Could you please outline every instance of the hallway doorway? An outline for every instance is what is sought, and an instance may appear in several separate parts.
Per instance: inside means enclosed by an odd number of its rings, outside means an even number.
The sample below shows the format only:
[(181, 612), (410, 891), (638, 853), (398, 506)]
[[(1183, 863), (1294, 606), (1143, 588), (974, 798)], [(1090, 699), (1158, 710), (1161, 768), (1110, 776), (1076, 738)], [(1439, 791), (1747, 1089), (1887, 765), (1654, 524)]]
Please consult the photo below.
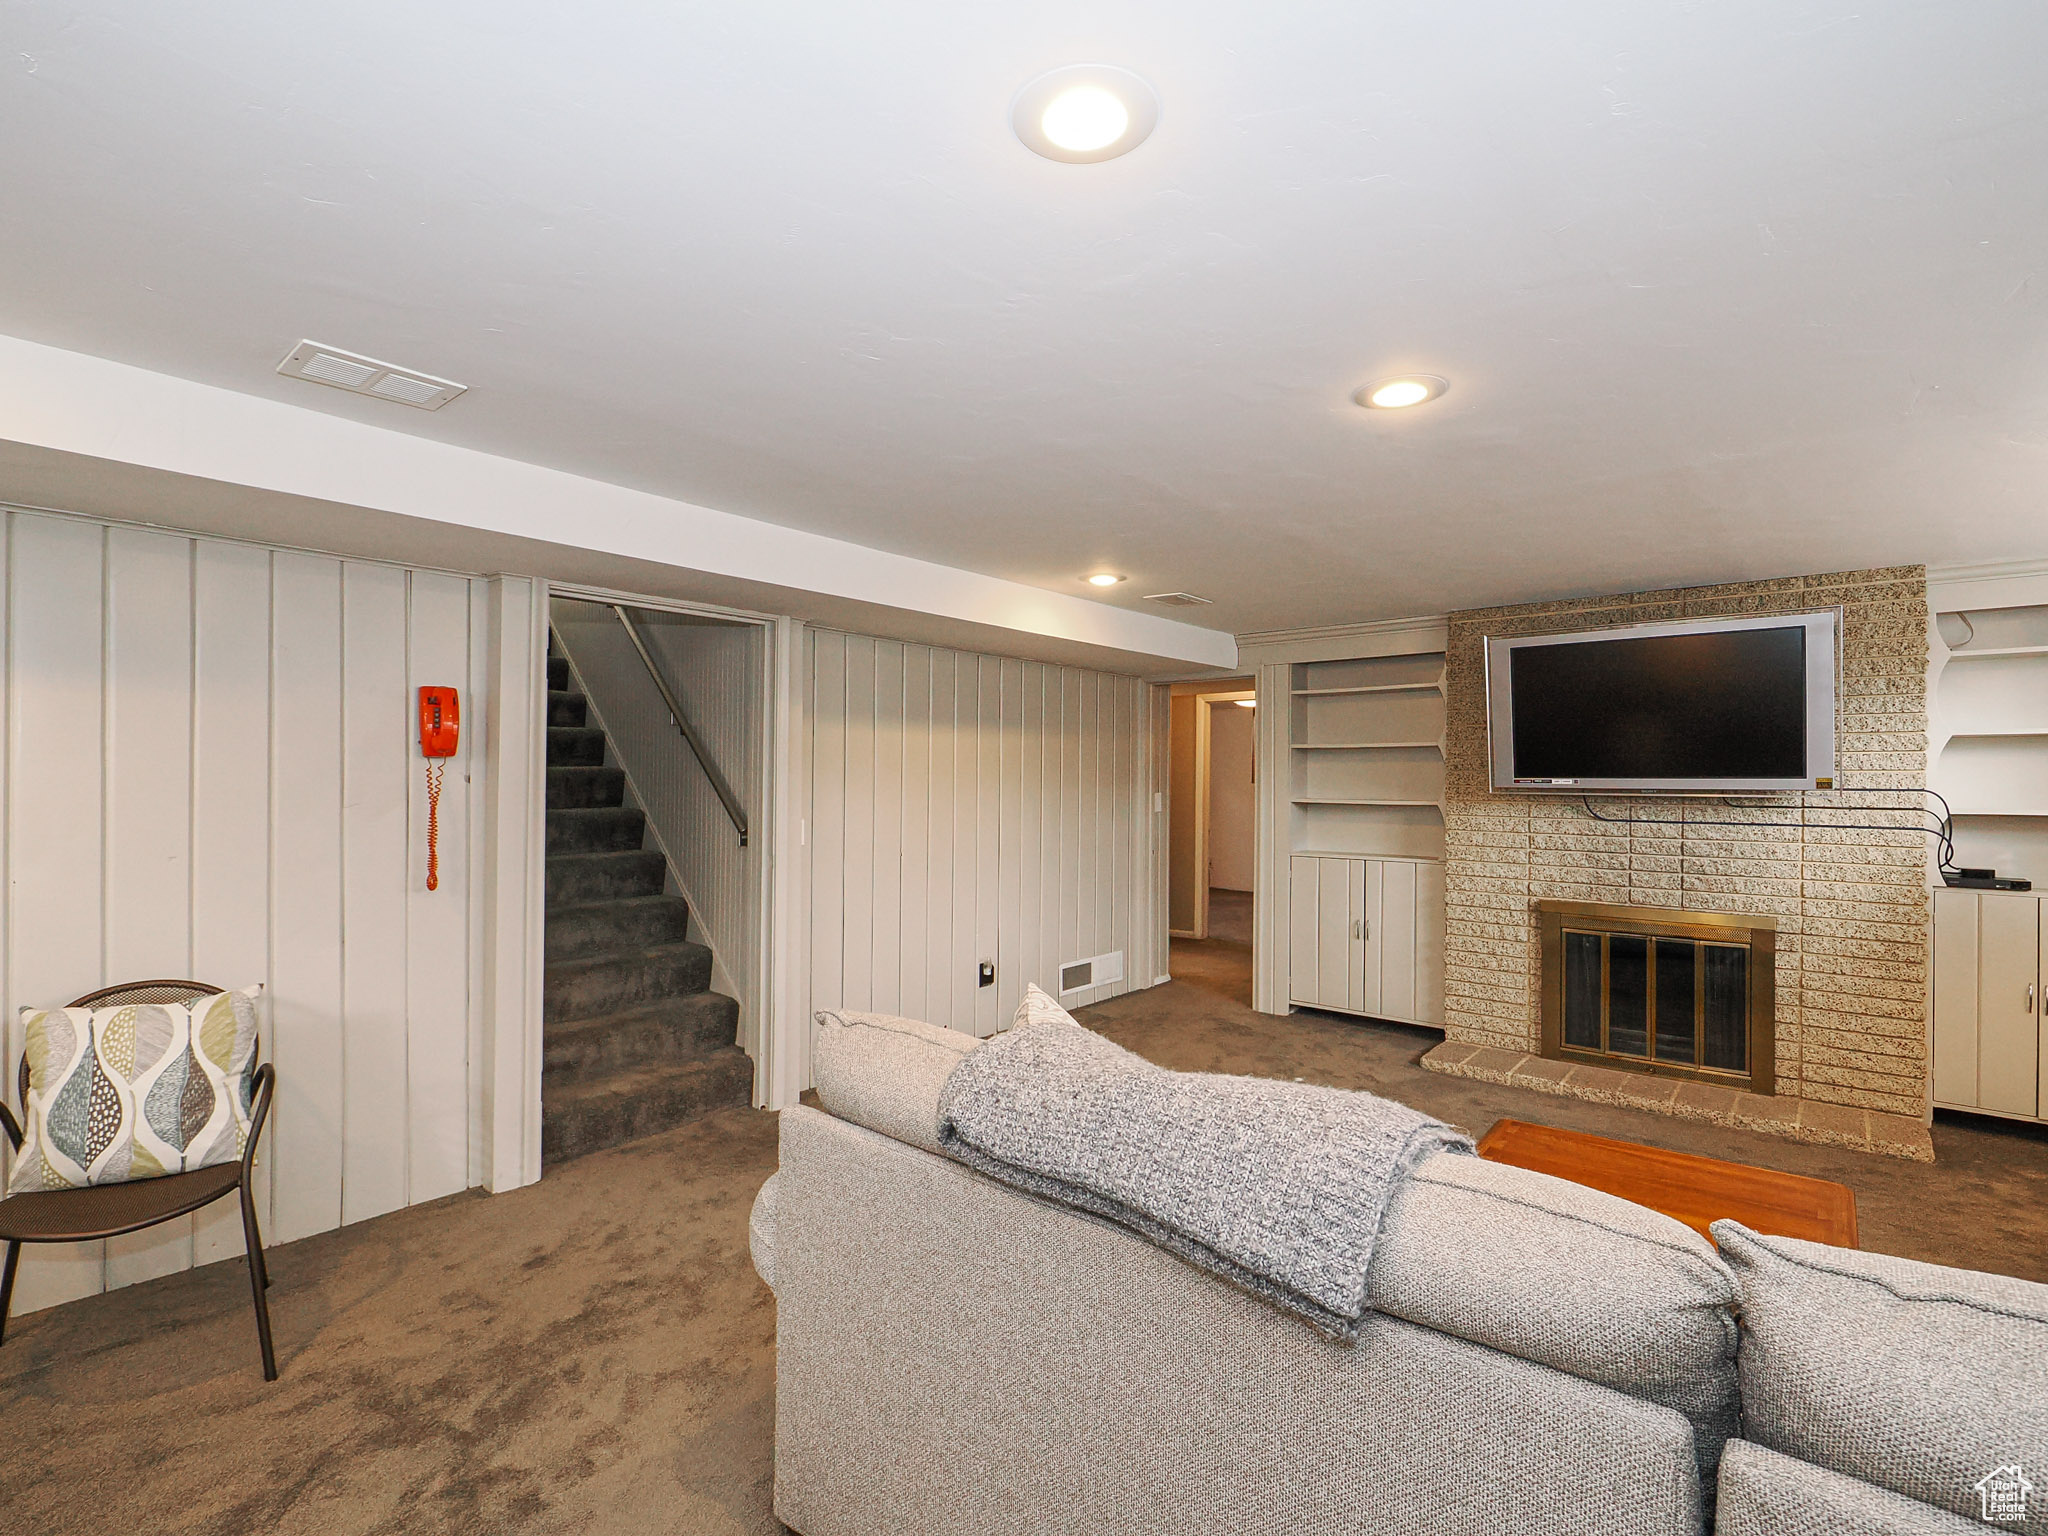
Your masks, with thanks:
[(1250, 891), (1211, 889), (1209, 935), (1203, 939), (1177, 937), (1171, 938), (1169, 973), (1173, 979), (1193, 985), (1247, 1007), (1251, 1006), (1253, 897)]
[(1170, 725), (1169, 926), (1171, 941), (1170, 974), (1249, 1003), (1256, 847), (1256, 701), (1250, 678), (1177, 684), (1172, 688)]

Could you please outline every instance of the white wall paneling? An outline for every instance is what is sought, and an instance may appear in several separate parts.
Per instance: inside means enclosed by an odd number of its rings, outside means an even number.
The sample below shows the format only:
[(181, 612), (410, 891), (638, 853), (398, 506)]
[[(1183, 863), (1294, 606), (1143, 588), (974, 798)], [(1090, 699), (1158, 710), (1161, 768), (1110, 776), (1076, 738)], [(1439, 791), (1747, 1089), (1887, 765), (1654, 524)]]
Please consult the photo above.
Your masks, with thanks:
[(761, 1046), (756, 1062), (760, 1102), (775, 1110), (795, 1102), (809, 1079), (810, 1018), (808, 975), (810, 948), (810, 882), (808, 798), (810, 737), (808, 707), (806, 626), (798, 620), (782, 616), (770, 628), (771, 715), (764, 798), (772, 810), (763, 834), (769, 853), (762, 903), (765, 943)]
[(501, 577), (487, 582), (483, 650), (493, 708), (484, 724), (485, 804), (481, 835), (483, 910), (477, 915), (484, 941), (476, 1090), (480, 1108), (475, 1179), (495, 1192), (537, 1181), (541, 1175), (541, 1109), (543, 944), (545, 731), (534, 727), (545, 707), (546, 584), (525, 578)]
[[(192, 794), (193, 610), (191, 542), (139, 529), (108, 529), (104, 553), (105, 636), (104, 707), (105, 932), (102, 972), (111, 977), (135, 975), (155, 957), (190, 953), (192, 838), (187, 810)], [(107, 1240), (107, 1284), (126, 1284), (189, 1267), (192, 1259), (192, 1221), (188, 1218)]]
[[(1153, 984), (1163, 984), (1170, 980), (1169, 893), (1170, 884), (1171, 796), (1173, 769), (1170, 746), (1172, 730), (1172, 689), (1159, 684), (1148, 688), (1146, 704), (1149, 714), (1148, 745), (1150, 766), (1149, 831), (1153, 859), (1149, 883), (1150, 904), (1149, 931), (1157, 966)], [(1258, 855), (1255, 828), (1254, 859)]]
[[(472, 650), (472, 604), (481, 601), (481, 583), (439, 571), (409, 572), (408, 683), (401, 697), (411, 727), (406, 731), (409, 805), (413, 835), (407, 840), (411, 865), (405, 873), (407, 1033), (406, 1037), (408, 1177), (407, 1204), (458, 1192), (468, 1184), (471, 1101), (469, 1097), (470, 999), (479, 978), (481, 956), (471, 951), (469, 906), (473, 891), (469, 843), (477, 740), (488, 730), (484, 658)], [(425, 890), (428, 795), (424, 762), (416, 755), (416, 689), (428, 685), (456, 685), (473, 704), (463, 733), (463, 752), (446, 766), (439, 805), (439, 889)]]
[[(812, 1005), (900, 1012), (985, 1036), (1007, 1022), (1029, 981), (1055, 993), (1061, 963), (1121, 950), (1125, 979), (1066, 996), (1074, 1007), (1148, 984), (1165, 972), (1162, 811), (1166, 699), (1133, 678), (813, 629), (809, 632), (806, 698), (811, 784), (808, 812)], [(977, 986), (978, 963), (996, 961), (996, 985)]]
[[(8, 1063), (18, 1062), (22, 1046), (16, 1008), (23, 1002), (63, 1003), (102, 984), (105, 957), (104, 888), (105, 853), (104, 736), (106, 530), (96, 525), (22, 516), (8, 518), (7, 984), (4, 1011)], [(13, 1304), (19, 1312), (99, 1291), (103, 1286), (104, 1243), (26, 1249)], [(38, 678), (36, 687), (19, 686), (22, 677)]]
[[(5, 513), (5, 875), (8, 898), (0, 985), (9, 1090), (21, 1047), (17, 1009), (59, 1004), (106, 983), (188, 975), (229, 986), (263, 982), (264, 1056), (278, 1067), (278, 1096), (258, 1164), (258, 1202), (268, 1240), (285, 1241), (460, 1190), (486, 1173), (482, 1044), (499, 1006), (511, 1037), (537, 1036), (537, 994), (487, 998), (482, 975), (506, 928), (508, 965), (525, 962), (525, 904), (538, 898), (529, 817), (497, 833), (525, 885), (488, 922), (477, 888), (486, 862), (475, 837), (484, 743), (522, 762), (535, 751), (537, 696), (530, 678), (519, 716), (494, 721), (491, 696), (519, 667), (490, 671), (485, 582), (468, 577), (185, 536), (52, 514)], [(242, 1252), (239, 1216), (229, 1203), (180, 1222), (99, 1244), (27, 1249), (14, 1308), (20, 1312)], [(440, 808), (440, 890), (424, 890), (425, 771), (418, 755), (412, 689), (430, 681), (463, 689), (463, 753), (449, 763)], [(506, 650), (535, 657), (527, 614)], [(504, 1103), (515, 1143), (524, 1103)]]

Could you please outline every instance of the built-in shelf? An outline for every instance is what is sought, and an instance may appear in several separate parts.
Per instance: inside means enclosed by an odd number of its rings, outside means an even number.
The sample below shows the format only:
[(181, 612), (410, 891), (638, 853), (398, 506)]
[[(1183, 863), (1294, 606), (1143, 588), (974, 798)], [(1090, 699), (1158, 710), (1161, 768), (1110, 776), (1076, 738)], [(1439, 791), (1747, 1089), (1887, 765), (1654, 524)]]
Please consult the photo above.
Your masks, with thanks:
[(1310, 742), (1298, 742), (1293, 744), (1295, 750), (1310, 751), (1336, 751), (1407, 750), (1441, 747), (1440, 739), (1425, 740), (1368, 742), (1340, 742), (1332, 743)]
[(1942, 607), (1939, 593), (1934, 595), (1937, 669), (1930, 696), (1931, 787), (1946, 797), (1956, 819), (1954, 858), (1961, 865), (1999, 868), (2000, 874), (2030, 878), (2040, 885), (2048, 874), (2048, 693), (2048, 601), (1966, 610)]
[[(1419, 627), (1412, 636), (1361, 631), (1358, 655), (1331, 654), (1318, 639), (1318, 659), (1288, 662), (1286, 727), (1261, 790), (1280, 802), (1282, 838), (1261, 866), (1264, 879), (1279, 878), (1286, 936), (1277, 955), (1262, 949), (1268, 967), (1259, 984), (1261, 998), (1284, 1012), (1290, 1003), (1441, 1026), (1446, 700), (1447, 691), (1443, 627)], [(1331, 919), (1332, 945), (1317, 949), (1324, 918)]]
[(1315, 697), (1420, 691), (1441, 693), (1442, 687), (1441, 682), (1405, 682), (1347, 687), (1313, 688), (1299, 688), (1292, 690), (1294, 697)]
[(1415, 799), (1327, 797), (1294, 797), (1291, 803), (1300, 805), (1347, 806), (1380, 806), (1441, 808), (1437, 800)]

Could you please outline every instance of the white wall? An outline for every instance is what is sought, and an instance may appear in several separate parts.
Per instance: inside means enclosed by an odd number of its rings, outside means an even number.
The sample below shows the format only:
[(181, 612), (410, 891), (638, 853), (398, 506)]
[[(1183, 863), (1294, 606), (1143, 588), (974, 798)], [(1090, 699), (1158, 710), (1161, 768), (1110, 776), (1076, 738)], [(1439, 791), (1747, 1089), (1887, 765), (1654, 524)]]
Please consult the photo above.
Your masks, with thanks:
[(1255, 885), (1255, 796), (1253, 775), (1255, 711), (1224, 703), (1210, 707), (1211, 729), (1210, 774), (1209, 885), (1213, 888), (1250, 892)]
[[(606, 728), (614, 755), (670, 862), (676, 891), (691, 903), (691, 938), (714, 950), (714, 987), (741, 1001), (740, 1041), (756, 1058), (759, 1023), (760, 901), (764, 839), (757, 834), (744, 849), (715, 791), (675, 726), (642, 661), (610, 606), (556, 597), (551, 620), (585, 688), (594, 723)], [(763, 692), (767, 629), (759, 624), (723, 622), (656, 610), (635, 609), (635, 621), (668, 682), (757, 830), (762, 822), (761, 785), (765, 742)]]
[[(5, 513), (5, 810), (0, 857), (8, 900), (0, 937), (0, 996), (10, 1080), (21, 1049), (18, 1008), (55, 1005), (117, 980), (188, 976), (230, 987), (264, 982), (262, 1054), (278, 1068), (277, 1100), (256, 1169), (266, 1240), (287, 1241), (482, 1183), (518, 1181), (492, 1164), (483, 1073), (498, 1031), (517, 1038), (538, 994), (501, 986), (494, 1017), (485, 1015), (486, 903), (482, 898), (485, 739), (500, 739), (513, 757), (535, 749), (531, 720), (491, 722), (490, 584), (479, 579), (26, 512)], [(20, 1312), (241, 1252), (239, 1218), (231, 1200), (182, 1221), (103, 1243), (26, 1249), (14, 1309)], [(413, 689), (429, 682), (463, 689), (463, 754), (449, 763), (440, 808), (440, 888), (424, 890), (425, 772), (417, 747)], [(514, 633), (512, 651), (533, 654), (530, 634)], [(525, 871), (525, 849), (505, 847), (505, 858)]]
[[(985, 1036), (1009, 1018), (1029, 980), (1056, 994), (1060, 964), (1116, 950), (1125, 951), (1125, 980), (1067, 996), (1072, 1007), (1152, 983), (1166, 971), (1163, 847), (1164, 694), (1133, 678), (818, 630), (809, 638), (807, 707), (812, 775), (809, 808), (812, 1004), (905, 1014)], [(983, 957), (997, 960), (997, 985), (977, 988), (976, 965)]]

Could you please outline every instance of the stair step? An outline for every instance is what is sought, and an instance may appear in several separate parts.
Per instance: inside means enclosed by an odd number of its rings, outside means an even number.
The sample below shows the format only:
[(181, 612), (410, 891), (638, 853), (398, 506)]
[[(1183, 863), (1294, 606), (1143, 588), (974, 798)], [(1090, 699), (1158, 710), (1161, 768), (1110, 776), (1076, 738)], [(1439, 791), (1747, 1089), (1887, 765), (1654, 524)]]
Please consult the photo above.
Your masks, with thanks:
[(588, 726), (561, 727), (550, 724), (546, 734), (548, 766), (602, 766), (605, 758), (606, 734), (602, 729)]
[(543, 1023), (591, 1018), (709, 989), (712, 952), (702, 944), (679, 942), (650, 947), (636, 952), (607, 954), (546, 963), (543, 982)]
[(547, 678), (550, 691), (566, 691), (571, 686), (567, 661), (565, 657), (551, 655), (547, 659)]
[(624, 771), (618, 767), (551, 766), (546, 769), (546, 804), (549, 810), (617, 807), (622, 804), (625, 785)]
[(581, 693), (550, 689), (548, 696), (547, 723), (549, 727), (583, 727), (587, 722), (587, 701)]
[(546, 848), (548, 856), (639, 850), (645, 837), (645, 813), (635, 808), (609, 807), (587, 809), (549, 810), (546, 819)]
[(642, 897), (606, 900), (554, 908), (545, 913), (544, 955), (547, 963), (603, 954), (638, 951), (686, 939), (690, 908), (680, 896), (657, 894)]
[(645, 1066), (671, 1065), (735, 1044), (740, 1006), (735, 999), (719, 993), (702, 992), (610, 1015), (549, 1026), (545, 1031), (543, 1073), (547, 1093), (553, 1093), (555, 1083), (585, 1080), (602, 1073)]
[(753, 1064), (738, 1047), (728, 1047), (671, 1067), (642, 1068), (562, 1086), (543, 1097), (543, 1163), (552, 1164), (670, 1129), (718, 1108), (747, 1105), (751, 1099)]
[(545, 863), (546, 901), (548, 910), (594, 902), (629, 899), (662, 894), (667, 868), (659, 850), (633, 850), (621, 852), (563, 854), (549, 857)]

